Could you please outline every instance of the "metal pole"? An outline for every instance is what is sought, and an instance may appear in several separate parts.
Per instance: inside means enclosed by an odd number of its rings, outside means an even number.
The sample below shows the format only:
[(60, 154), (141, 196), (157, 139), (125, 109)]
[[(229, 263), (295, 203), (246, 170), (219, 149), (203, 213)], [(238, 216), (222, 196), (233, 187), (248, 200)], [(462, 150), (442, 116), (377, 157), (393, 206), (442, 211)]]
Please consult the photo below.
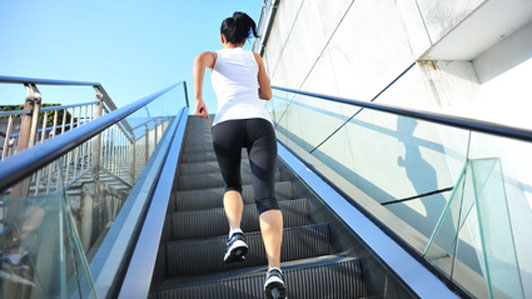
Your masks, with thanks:
[(8, 151), (9, 145), (10, 147), (10, 142), (9, 142), (11, 137), (10, 137), (12, 129), (13, 116), (12, 118), (11, 114), (8, 118), (8, 122), (5, 139), (4, 141), (4, 145), (1, 158), (2, 160), (8, 157), (9, 152)]
[(145, 141), (145, 164), (143, 165), (146, 165), (148, 161), (149, 157), (149, 129), (147, 123), (145, 126), (145, 137), (144, 135)]
[[(70, 164), (71, 164), (72, 152), (70, 151), (67, 155), (66, 163), (65, 165), (66, 167), (65, 172), (64, 185), (66, 185), (68, 181), (69, 176)], [(69, 130), (72, 130), (73, 128), (74, 123), (75, 107), (72, 107), (71, 117), (70, 121), (70, 125)]]
[[(98, 134), (97, 136), (93, 137), (92, 150), (92, 165), (93, 169), (92, 174), (94, 180), (99, 180), (99, 174), (101, 159), (101, 151), (102, 141), (101, 143), (102, 134)], [(98, 106), (94, 109), (93, 120), (101, 116), (102, 116), (103, 104), (103, 95), (99, 89), (95, 87), (96, 97), (96, 101), (98, 101)]]
[(136, 136), (132, 135), (132, 140), (133, 140), (130, 145), (131, 151), (130, 173), (130, 183), (132, 186), (134, 185), (136, 168), (135, 166), (136, 164), (136, 156), (135, 158), (136, 152), (136, 144), (135, 137)]
[[(78, 163), (80, 159), (80, 155), (82, 147), (82, 144), (81, 146), (77, 146), (75, 150), (74, 151), (74, 162), (73, 179), (76, 179), (78, 164)], [(78, 116), (76, 128), (79, 128), (81, 124), (81, 112), (82, 108), (83, 107), (79, 106), (78, 111)]]
[(157, 144), (158, 140), (158, 125), (157, 118), (154, 122), (154, 148)]
[[(46, 134), (47, 124), (47, 118), (48, 114), (47, 111), (45, 111), (43, 117), (41, 132), (41, 138), (40, 142), (43, 143), (44, 143)], [(47, 167), (38, 171), (37, 174), (35, 190), (35, 193), (33, 194), (37, 195), (39, 191), (40, 185), (40, 178), (42, 173), (45, 172), (49, 172), (46, 170), (50, 169), (50, 168), (49, 164)]]
[[(21, 117), (21, 123), (17, 148), (17, 153), (34, 145), (40, 109), (41, 96), (40, 93), (34, 84), (24, 84), (28, 95), (25, 101), (24, 110), (31, 110), (32, 112)], [(26, 197), (29, 193), (30, 179), (27, 178), (12, 188), (10, 198)], [(17, 218), (24, 216), (18, 215), (20, 206), (20, 203), (14, 203), (17, 207), (10, 209)]]
[(67, 109), (63, 109), (62, 123), (61, 128), (61, 134), (63, 134), (65, 130), (66, 123)]
[[(31, 110), (32, 113), (22, 116), (19, 139), (19, 143), (18, 147), (19, 151), (23, 150), (33, 145), (35, 141), (35, 134), (36, 132), (40, 109), (41, 97), (40, 93), (34, 84), (25, 84), (25, 88), (27, 92), (27, 97), (24, 104), (24, 110)], [(8, 227), (23, 227), (25, 218), (25, 202), (21, 200), (13, 200), (8, 203), (8, 208), (11, 212), (6, 215), (5, 224)], [(26, 178), (21, 181), (12, 187), (10, 195), (11, 198), (22, 198), (28, 196), (30, 187), (30, 178)], [(9, 239), (20, 238), (20, 230), (13, 230), (12, 234)]]
[[(83, 172), (85, 165), (85, 157), (87, 150), (88, 141), (82, 145), (81, 153), (82, 151), (81, 158), (81, 168), (80, 173), (84, 173)], [(84, 120), (83, 124), (85, 125), (87, 123), (88, 111), (88, 106), (85, 106), (84, 116)]]

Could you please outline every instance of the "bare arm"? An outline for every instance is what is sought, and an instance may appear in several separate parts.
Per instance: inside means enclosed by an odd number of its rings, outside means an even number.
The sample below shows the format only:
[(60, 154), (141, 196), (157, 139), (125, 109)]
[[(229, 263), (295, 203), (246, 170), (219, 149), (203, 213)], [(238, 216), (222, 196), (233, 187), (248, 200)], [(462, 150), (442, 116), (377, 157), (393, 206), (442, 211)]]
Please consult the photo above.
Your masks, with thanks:
[(269, 79), (266, 72), (265, 68), (264, 63), (260, 55), (256, 53), (254, 53), (255, 59), (257, 62), (259, 68), (258, 77), (259, 86), (260, 86), (258, 91), (259, 93), (259, 98), (266, 100), (270, 100), (272, 96), (272, 92)]
[(212, 69), (214, 66), (217, 56), (216, 52), (203, 52), (196, 57), (194, 62), (193, 71), (194, 90), (195, 106), (195, 110), (194, 115), (198, 117), (209, 119), (207, 108), (203, 100), (202, 95), (203, 81), (204, 83), (205, 68), (208, 67)]

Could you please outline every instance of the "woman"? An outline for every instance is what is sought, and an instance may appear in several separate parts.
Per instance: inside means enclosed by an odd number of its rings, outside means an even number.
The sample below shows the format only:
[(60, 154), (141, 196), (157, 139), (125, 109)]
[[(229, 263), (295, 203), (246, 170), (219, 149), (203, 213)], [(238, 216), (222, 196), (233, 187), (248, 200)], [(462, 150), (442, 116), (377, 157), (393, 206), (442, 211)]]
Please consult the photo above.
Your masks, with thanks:
[(230, 229), (224, 262), (242, 261), (248, 250), (240, 225), (243, 208), (241, 179), (240, 175), (241, 153), (242, 148), (247, 148), (252, 174), (254, 197), (259, 214), (259, 222), (268, 262), (268, 271), (265, 279), (264, 290), (267, 297), (272, 299), (272, 293), (281, 298), (287, 297), (283, 274), (280, 268), (280, 255), (282, 239), (283, 222), (282, 215), (275, 197), (274, 185), (277, 151), (275, 135), (271, 120), (260, 99), (269, 100), (272, 95), (270, 84), (261, 56), (242, 48), (251, 31), (257, 38), (255, 22), (245, 13), (236, 12), (232, 16), (223, 21), (221, 27), (221, 41), (223, 48), (214, 52), (203, 52), (195, 59), (193, 73), (196, 106), (194, 116), (209, 119), (207, 108), (202, 98), (202, 90), (205, 68), (210, 68), (212, 84), (218, 99), (218, 108), (212, 129), (214, 150), (224, 179), (225, 189), (223, 203)]

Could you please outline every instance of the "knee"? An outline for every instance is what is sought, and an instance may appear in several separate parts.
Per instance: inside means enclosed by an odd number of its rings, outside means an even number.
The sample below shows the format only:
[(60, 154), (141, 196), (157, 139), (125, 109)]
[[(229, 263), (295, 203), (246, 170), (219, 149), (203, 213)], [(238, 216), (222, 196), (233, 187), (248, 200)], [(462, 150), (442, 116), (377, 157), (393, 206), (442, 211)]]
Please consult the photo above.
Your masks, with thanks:
[(259, 215), (267, 211), (272, 210), (280, 210), (278, 203), (276, 198), (266, 198), (264, 199), (258, 199), (256, 200), (256, 204), (258, 211)]

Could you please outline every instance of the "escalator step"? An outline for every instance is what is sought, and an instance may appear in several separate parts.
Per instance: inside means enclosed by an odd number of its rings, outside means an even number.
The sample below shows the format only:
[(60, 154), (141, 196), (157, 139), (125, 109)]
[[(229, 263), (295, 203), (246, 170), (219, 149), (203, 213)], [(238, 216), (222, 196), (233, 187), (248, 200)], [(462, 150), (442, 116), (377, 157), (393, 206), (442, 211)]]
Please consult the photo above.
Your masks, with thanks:
[(211, 152), (213, 151), (213, 147), (212, 144), (204, 144), (200, 146), (188, 146), (184, 145), (183, 148), (183, 153), (186, 154), (198, 153)]
[[(176, 211), (195, 210), (209, 209), (223, 206), (222, 200), (225, 192), (223, 187), (218, 188), (213, 188), (198, 190), (177, 191), (173, 191), (172, 195)], [(281, 200), (285, 200), (294, 198), (294, 190), (293, 185), (290, 181), (275, 182), (276, 199)], [(254, 203), (252, 185), (242, 185), (242, 196), (245, 204)]]
[[(210, 152), (196, 153), (190, 153), (192, 154), (185, 153), (183, 154), (181, 159), (182, 163), (199, 162), (212, 161), (216, 161), (216, 157), (214, 151)], [(242, 151), (242, 160), (248, 160), (248, 156), (247, 151)]]
[[(287, 298), (294, 299), (352, 298), (362, 298), (366, 293), (362, 277), (361, 264), (359, 259), (350, 257), (326, 256), (315, 258), (281, 264), (282, 266), (288, 291)], [(164, 282), (157, 290), (158, 299), (196, 298), (201, 299), (213, 298), (226, 299), (233, 299), (264, 298), (263, 285), (266, 267), (258, 267), (249, 269), (236, 270), (218, 275), (195, 277), (188, 279), (189, 283), (184, 283), (178, 279), (170, 279)]]
[[(216, 208), (202, 211), (197, 211), (175, 212), (172, 216), (172, 240), (179, 240), (206, 237), (223, 235), (229, 231), (228, 223), (223, 208)], [(293, 200), (280, 201), (279, 205), (283, 214), (283, 219), (284, 227), (291, 227), (312, 224), (308, 215), (308, 201), (305, 199), (299, 199)], [(242, 230), (246, 232), (259, 231), (259, 218), (258, 211), (255, 204), (249, 204), (244, 206), (241, 224)]]
[[(253, 232), (249, 233), (245, 233), (247, 243), (249, 247), (249, 251), (244, 262), (232, 263), (223, 263), (223, 257), (225, 252), (227, 236), (225, 235), (205, 239), (176, 241), (166, 243), (167, 261), (167, 272), (169, 277), (184, 275), (194, 275), (211, 273), (225, 270), (263, 265), (267, 264), (267, 261), (260, 232)], [(288, 228), (283, 229), (283, 243), (281, 251), (281, 255), (282, 261), (288, 261), (313, 257), (329, 254), (329, 229), (327, 223)]]
[[(204, 173), (221, 172), (217, 161), (208, 161), (206, 162), (199, 162), (181, 163), (178, 167), (178, 171), (179, 175), (183, 175), (200, 174)], [(248, 159), (243, 159), (241, 162), (241, 172), (246, 172), (244, 171), (250, 172), (250, 164)]]
[[(219, 171), (217, 172), (198, 174), (189, 174), (177, 177), (173, 187), (177, 187), (177, 190), (186, 190), (199, 189), (219, 187), (223, 187), (224, 183), (222, 174)], [(241, 184), (250, 184), (252, 180), (252, 176), (251, 172), (247, 171), (241, 171)], [(279, 181), (281, 177), (278, 170), (275, 175), (275, 181)]]
[[(203, 162), (181, 163), (178, 167), (178, 174), (181, 175), (199, 174), (203, 173), (220, 172), (220, 169), (217, 161), (210, 161), (208, 162)], [(249, 168), (249, 164), (248, 160), (243, 160), (241, 166), (241, 170), (247, 169)]]

